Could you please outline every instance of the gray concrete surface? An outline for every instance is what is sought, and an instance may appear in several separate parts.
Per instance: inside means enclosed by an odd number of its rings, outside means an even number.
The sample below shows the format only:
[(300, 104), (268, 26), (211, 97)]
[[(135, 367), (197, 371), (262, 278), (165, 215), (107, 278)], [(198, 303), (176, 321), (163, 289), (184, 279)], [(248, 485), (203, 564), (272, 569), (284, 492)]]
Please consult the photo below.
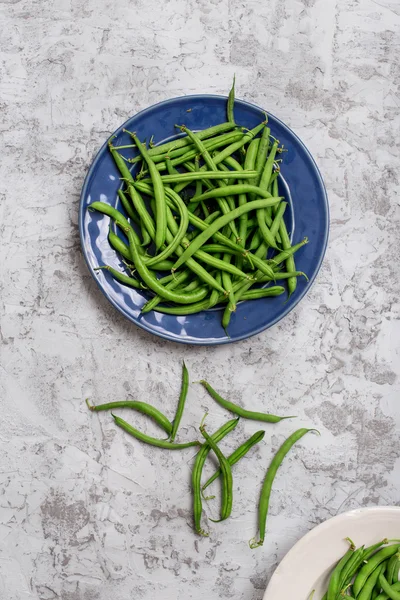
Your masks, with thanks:
[[(210, 599), (261, 600), (270, 574), (291, 546), (317, 523), (354, 507), (400, 503), (399, 300), (399, 109), (400, 3), (395, 0), (272, 0), (267, 2), (155, 0), (1, 0), (0, 63), (1, 192), (0, 203), (1, 256), (0, 499), (0, 598), (6, 600), (193, 600)], [(330, 244), (322, 270), (307, 298), (283, 321), (269, 331), (239, 344), (216, 348), (189, 348), (158, 340), (125, 321), (102, 296), (86, 269), (79, 246), (77, 219), (79, 193), (87, 169), (103, 140), (130, 115), (162, 99), (198, 92), (226, 93), (236, 72), (238, 95), (271, 111), (293, 128), (313, 153), (328, 187), (332, 218)], [(108, 415), (90, 415), (83, 401), (87, 395), (97, 402), (130, 397), (154, 402), (172, 417), (178, 393), (182, 357), (187, 361), (193, 381), (206, 375), (223, 393), (272, 411), (297, 414), (299, 419), (268, 429), (264, 443), (236, 471), (233, 517), (228, 523), (212, 525), (209, 538), (197, 539), (191, 528), (190, 468), (193, 452), (171, 455), (139, 444), (117, 431)], [(268, 537), (264, 547), (252, 552), (246, 542), (256, 533), (256, 502), (260, 483), (273, 451), (297, 424), (318, 426), (323, 436), (305, 438), (282, 466), (272, 495)], [(213, 423), (220, 424), (228, 415), (213, 404), (199, 386), (191, 386), (182, 432), (188, 439), (207, 406)], [(224, 447), (231, 449), (255, 426), (241, 425)], [(219, 504), (210, 504), (208, 515), (217, 517)], [(149, 432), (157, 431), (141, 419), (140, 424)]]

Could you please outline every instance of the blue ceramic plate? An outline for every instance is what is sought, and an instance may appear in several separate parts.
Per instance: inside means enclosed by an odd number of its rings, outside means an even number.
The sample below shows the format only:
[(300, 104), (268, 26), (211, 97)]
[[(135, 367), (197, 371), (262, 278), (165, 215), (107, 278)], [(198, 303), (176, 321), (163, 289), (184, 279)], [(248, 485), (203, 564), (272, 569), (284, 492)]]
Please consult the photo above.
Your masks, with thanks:
[[(141, 328), (166, 339), (181, 343), (211, 345), (228, 343), (244, 339), (260, 332), (276, 323), (291, 311), (307, 292), (319, 271), (324, 255), (328, 239), (329, 213), (326, 193), (322, 179), (314, 160), (302, 142), (287, 126), (272, 115), (268, 115), (271, 132), (289, 150), (283, 155), (282, 176), (280, 180), (280, 192), (290, 202), (285, 217), (288, 230), (292, 232), (292, 243), (297, 243), (307, 236), (310, 243), (299, 250), (296, 256), (296, 268), (308, 274), (309, 282), (299, 277), (297, 290), (287, 302), (286, 296), (272, 297), (239, 303), (230, 323), (228, 338), (221, 325), (222, 309), (215, 309), (192, 315), (178, 317), (153, 311), (141, 316), (141, 308), (149, 297), (145, 292), (126, 287), (116, 281), (105, 271), (94, 271), (95, 267), (107, 264), (121, 270), (126, 269), (107, 241), (109, 219), (98, 213), (88, 211), (87, 207), (91, 202), (99, 200), (120, 208), (116, 190), (122, 185), (116, 167), (105, 143), (95, 158), (86, 178), (82, 191), (80, 203), (79, 224), (82, 247), (90, 271), (105, 296), (121, 313)], [(123, 132), (123, 128), (136, 132), (140, 138), (149, 140), (153, 134), (156, 143), (162, 143), (176, 137), (175, 124), (185, 124), (193, 130), (199, 130), (226, 121), (226, 98), (221, 96), (199, 95), (176, 98), (160, 103), (141, 112), (130, 119), (116, 131), (115, 145), (131, 144), (129, 136)], [(240, 125), (253, 129), (264, 117), (265, 111), (251, 104), (237, 100), (235, 104), (235, 120)]]

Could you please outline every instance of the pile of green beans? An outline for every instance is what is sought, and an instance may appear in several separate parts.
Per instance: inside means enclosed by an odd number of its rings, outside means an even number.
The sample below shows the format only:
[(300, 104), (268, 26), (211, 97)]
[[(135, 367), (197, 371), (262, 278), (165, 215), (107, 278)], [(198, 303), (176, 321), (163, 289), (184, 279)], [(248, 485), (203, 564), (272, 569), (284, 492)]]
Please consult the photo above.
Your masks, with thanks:
[[(169, 450), (181, 450), (189, 448), (198, 448), (192, 471), (193, 513), (194, 529), (199, 535), (208, 536), (201, 523), (203, 516), (203, 500), (208, 501), (214, 499), (214, 495), (205, 497), (204, 492), (215, 480), (220, 479), (222, 494), (220, 512), (220, 518), (216, 522), (224, 521), (231, 515), (233, 504), (233, 480), (232, 467), (248, 454), (253, 447), (264, 439), (265, 431), (259, 430), (246, 440), (227, 457), (218, 446), (220, 442), (237, 427), (240, 419), (275, 424), (292, 417), (275, 415), (258, 411), (251, 411), (222, 397), (204, 380), (199, 381), (214, 400), (225, 409), (236, 416), (228, 421), (212, 434), (207, 433), (205, 425), (205, 416), (200, 424), (199, 431), (201, 440), (182, 442), (175, 442), (184, 411), (189, 387), (189, 371), (183, 362), (181, 390), (173, 422), (157, 408), (147, 403), (135, 400), (115, 401), (93, 406), (87, 399), (87, 406), (92, 412), (109, 411), (120, 409), (129, 409), (143, 414), (152, 419), (167, 435), (167, 439), (150, 437), (120, 417), (111, 412), (116, 425), (141, 442), (156, 447)], [(267, 472), (261, 491), (259, 506), (259, 541), (250, 540), (250, 548), (256, 548), (264, 543), (269, 502), (273, 482), (278, 469), (284, 458), (294, 444), (310, 431), (316, 431), (309, 429), (299, 429), (288, 438), (275, 455)], [(204, 467), (210, 452), (214, 452), (220, 467), (202, 484), (202, 480)]]
[(400, 600), (400, 585), (399, 581), (400, 561), (400, 540), (392, 540), (384, 539), (369, 547), (362, 546), (358, 548), (350, 538), (346, 538), (349, 548), (342, 558), (337, 563), (330, 574), (327, 591), (321, 600), (343, 600), (343, 598), (350, 600)]
[[(249, 131), (234, 122), (234, 83), (227, 101), (227, 122), (196, 132), (192, 131), (182, 124), (179, 129), (183, 136), (164, 144), (147, 147), (134, 132), (128, 132), (133, 143), (119, 147), (115, 139), (109, 140), (109, 148), (121, 176), (122, 187), (117, 191), (122, 210), (100, 201), (93, 201), (88, 209), (102, 213), (110, 218), (109, 244), (122, 258), (128, 271), (122, 272), (106, 264), (98, 267), (124, 285), (139, 289), (150, 298), (141, 309), (143, 313), (154, 311), (176, 315), (187, 315), (223, 305), (222, 325), (227, 333), (231, 318), (239, 302), (285, 294), (285, 285), (275, 285), (278, 280), (286, 284), (289, 296), (295, 292), (299, 276), (307, 276), (296, 269), (294, 255), (308, 240), (292, 246), (284, 218), (287, 205), (280, 193), (278, 184), (283, 147), (272, 136), (266, 120)], [(162, 274), (167, 270), (171, 272), (171, 279)], [(125, 240), (118, 236), (117, 229), (125, 236)]]

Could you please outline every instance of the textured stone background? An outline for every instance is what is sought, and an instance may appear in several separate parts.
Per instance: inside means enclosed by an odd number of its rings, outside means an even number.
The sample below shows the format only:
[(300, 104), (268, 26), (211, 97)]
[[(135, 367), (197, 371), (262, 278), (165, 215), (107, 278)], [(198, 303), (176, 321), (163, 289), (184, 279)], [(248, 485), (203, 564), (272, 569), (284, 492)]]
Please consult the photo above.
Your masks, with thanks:
[[(399, 300), (399, 107), (400, 5), (398, 0), (271, 0), (267, 2), (166, 0), (0, 0), (1, 249), (0, 508), (0, 599), (11, 600), (204, 599), (261, 600), (270, 574), (295, 541), (322, 520), (353, 507), (400, 503)], [(124, 119), (150, 104), (178, 95), (202, 92), (226, 93), (236, 72), (239, 96), (269, 109), (297, 132), (315, 156), (327, 184), (332, 214), (330, 246), (321, 272), (308, 297), (278, 326), (246, 342), (219, 348), (189, 348), (160, 341), (131, 325), (108, 305), (89, 275), (81, 255), (77, 228), (78, 196), (88, 166), (102, 142)], [(191, 530), (190, 484), (191, 451), (171, 455), (140, 445), (116, 430), (108, 415), (91, 415), (84, 406), (85, 395), (100, 401), (130, 397), (153, 401), (172, 417), (179, 388), (180, 362), (184, 356), (194, 380), (205, 375), (222, 390), (257, 406), (300, 415), (296, 423), (317, 425), (323, 437), (306, 437), (284, 463), (272, 496), (268, 538), (264, 548), (250, 552), (246, 541), (255, 534), (257, 492), (271, 454), (295, 426), (292, 420), (270, 430), (252, 458), (237, 468), (233, 518), (225, 524), (213, 525), (209, 539), (198, 539)], [(192, 386), (183, 425), (189, 438), (206, 407), (210, 407), (213, 423), (220, 424), (228, 415), (213, 405), (198, 386)], [(241, 425), (224, 447), (231, 448), (255, 427)], [(217, 516), (217, 505), (211, 505), (209, 515)]]

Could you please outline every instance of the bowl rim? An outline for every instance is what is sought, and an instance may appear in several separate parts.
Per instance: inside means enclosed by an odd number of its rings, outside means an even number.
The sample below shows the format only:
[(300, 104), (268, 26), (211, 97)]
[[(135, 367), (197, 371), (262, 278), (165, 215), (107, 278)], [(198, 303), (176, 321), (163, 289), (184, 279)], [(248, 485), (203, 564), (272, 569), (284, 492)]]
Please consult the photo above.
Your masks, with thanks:
[(294, 309), (311, 289), (319, 272), (326, 253), (329, 239), (330, 217), (330, 212), (326, 188), (318, 166), (310, 151), (296, 133), (282, 121), (274, 115), (255, 104), (239, 99), (235, 99), (235, 103), (255, 109), (269, 116), (294, 137), (305, 153), (314, 167), (314, 173), (321, 187), (323, 204), (326, 212), (326, 220), (320, 255), (316, 264), (315, 272), (308, 284), (295, 299), (293, 304), (288, 306), (273, 320), (266, 326), (262, 325), (251, 332), (241, 334), (233, 339), (229, 337), (212, 340), (179, 339), (168, 333), (156, 331), (150, 326), (133, 317), (111, 298), (104, 290), (99, 279), (95, 275), (89, 260), (84, 237), (84, 200), (87, 194), (87, 189), (96, 165), (96, 159), (107, 147), (109, 140), (120, 133), (134, 117), (142, 117), (159, 107), (166, 106), (179, 100), (200, 100), (213, 99), (226, 101), (228, 96), (212, 94), (193, 94), (173, 97), (154, 104), (132, 115), (109, 136), (94, 155), (84, 180), (79, 199), (78, 224), (81, 247), (85, 261), (91, 274), (102, 293), (115, 308), (135, 325), (152, 334), (172, 342), (189, 345), (197, 345), (206, 346), (223, 345), (242, 341), (259, 334), (275, 325)]

